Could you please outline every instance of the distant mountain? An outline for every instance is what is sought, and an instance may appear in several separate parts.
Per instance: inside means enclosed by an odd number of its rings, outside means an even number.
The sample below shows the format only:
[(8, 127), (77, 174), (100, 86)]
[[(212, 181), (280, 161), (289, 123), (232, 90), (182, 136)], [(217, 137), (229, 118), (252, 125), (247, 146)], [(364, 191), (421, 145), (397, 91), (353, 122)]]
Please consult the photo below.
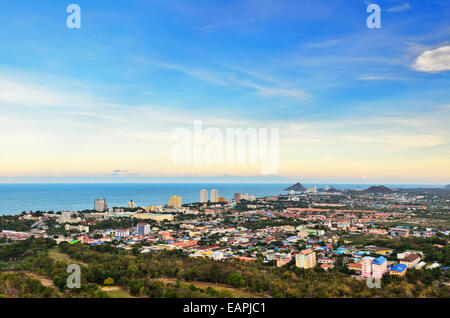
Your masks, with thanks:
[(342, 191), (337, 189), (334, 187), (329, 187), (328, 189), (320, 188), (316, 191), (320, 192), (333, 193), (342, 192)]
[(371, 186), (371, 187), (361, 192), (367, 193), (384, 194), (388, 194), (396, 192), (396, 191), (391, 189), (384, 186)]
[(449, 184), (444, 187), (446, 189), (450, 189), (450, 184)]
[(293, 190), (297, 192), (301, 192), (306, 191), (306, 189), (302, 184), (298, 183), (296, 183), (296, 184), (285, 189), (284, 191), (289, 191)]
[(342, 191), (337, 189), (334, 187), (329, 187), (331, 188), (327, 188), (329, 189), (324, 191), (327, 192), (332, 192), (330, 193), (342, 192)]

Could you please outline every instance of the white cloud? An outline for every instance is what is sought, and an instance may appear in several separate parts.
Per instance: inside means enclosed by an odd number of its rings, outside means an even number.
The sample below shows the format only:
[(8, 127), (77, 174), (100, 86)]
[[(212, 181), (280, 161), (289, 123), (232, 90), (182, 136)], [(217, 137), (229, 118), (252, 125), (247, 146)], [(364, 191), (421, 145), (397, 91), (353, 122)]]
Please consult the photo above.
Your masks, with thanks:
[(386, 9), (387, 12), (400, 12), (408, 10), (411, 7), (409, 3), (407, 2), (406, 2), (401, 5)]
[(420, 55), (412, 66), (417, 71), (433, 73), (434, 72), (441, 72), (450, 70), (450, 46), (445, 46), (432, 50), (427, 50)]

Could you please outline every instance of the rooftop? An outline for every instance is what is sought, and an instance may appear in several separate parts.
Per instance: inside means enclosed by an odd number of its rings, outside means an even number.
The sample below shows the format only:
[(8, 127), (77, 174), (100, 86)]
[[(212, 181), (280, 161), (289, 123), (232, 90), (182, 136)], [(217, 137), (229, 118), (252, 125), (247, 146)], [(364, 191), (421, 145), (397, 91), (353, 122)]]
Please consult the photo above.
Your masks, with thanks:
[(385, 261), (386, 263), (386, 258), (382, 256), (379, 257), (375, 259), (374, 258), (373, 264), (378, 265), (380, 265), (384, 263)]

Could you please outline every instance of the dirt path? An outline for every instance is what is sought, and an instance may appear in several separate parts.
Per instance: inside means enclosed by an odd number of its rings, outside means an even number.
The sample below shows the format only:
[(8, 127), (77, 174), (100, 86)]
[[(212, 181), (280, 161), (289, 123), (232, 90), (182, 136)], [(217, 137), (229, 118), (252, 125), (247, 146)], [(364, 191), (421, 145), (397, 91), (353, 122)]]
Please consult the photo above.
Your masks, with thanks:
[(112, 286), (108, 287), (101, 287), (101, 291), (102, 290), (107, 292), (108, 291), (115, 291), (120, 290), (120, 287), (115, 286)]
[(6, 271), (1, 273), (10, 274), (14, 274), (23, 273), (28, 276), (35, 279), (39, 280), (43, 286), (47, 287), (51, 287), (56, 289), (56, 287), (53, 281), (53, 280), (48, 277), (32, 272), (26, 271)]

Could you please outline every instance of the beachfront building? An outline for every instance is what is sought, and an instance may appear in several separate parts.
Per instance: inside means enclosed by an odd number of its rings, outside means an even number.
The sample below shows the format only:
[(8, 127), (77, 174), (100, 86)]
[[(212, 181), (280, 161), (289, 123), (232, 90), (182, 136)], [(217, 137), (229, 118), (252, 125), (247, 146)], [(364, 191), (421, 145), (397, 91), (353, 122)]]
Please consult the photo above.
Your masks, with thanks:
[(181, 196), (174, 195), (169, 199), (168, 206), (171, 207), (176, 208), (180, 208), (181, 206), (181, 200), (182, 200)]
[(99, 211), (97, 212), (102, 212), (106, 210), (107, 208), (106, 199), (95, 199), (94, 204), (94, 210)]
[(206, 189), (202, 189), (200, 192), (200, 201), (201, 203), (205, 203), (208, 202), (208, 191)]
[(218, 191), (215, 189), (214, 189), (210, 191), (210, 201), (213, 203), (217, 203), (218, 201)]

